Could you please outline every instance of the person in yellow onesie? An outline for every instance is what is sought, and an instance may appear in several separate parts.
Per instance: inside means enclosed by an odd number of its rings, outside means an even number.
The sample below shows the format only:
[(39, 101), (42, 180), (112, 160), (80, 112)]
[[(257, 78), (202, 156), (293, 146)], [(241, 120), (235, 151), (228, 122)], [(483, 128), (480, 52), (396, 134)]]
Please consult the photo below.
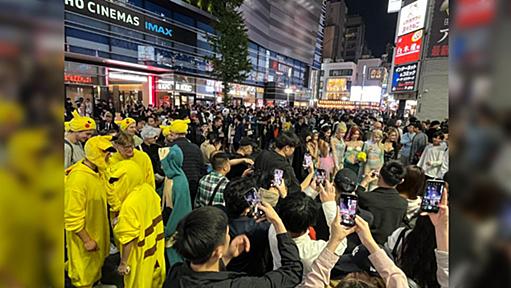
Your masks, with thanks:
[(161, 211), (160, 198), (153, 187), (144, 182), (140, 167), (134, 162), (130, 160), (125, 160), (112, 165), (109, 169), (109, 174), (108, 188), (118, 195), (122, 195), (120, 199), (122, 203), (117, 223), (114, 223), (113, 231), (121, 246), (121, 261), (117, 271), (124, 277), (124, 287), (134, 287), (141, 288), (162, 287), (165, 276), (165, 253), (164, 230)]
[(137, 123), (135, 119), (131, 118), (128, 117), (118, 121), (114, 122), (118, 125), (121, 132), (126, 134), (132, 138), (134, 142), (136, 147), (140, 146), (143, 142), (143, 139), (136, 135), (137, 133)]
[[(112, 155), (111, 164), (114, 164), (121, 161), (126, 160), (131, 160), (138, 164), (143, 174), (143, 178), (145, 182), (155, 189), (155, 177), (153, 168), (152, 163), (149, 156), (145, 152), (135, 149), (133, 138), (126, 134), (122, 132), (113, 140), (115, 149), (118, 151)], [(119, 203), (108, 203), (112, 206), (118, 207)], [(117, 209), (112, 209), (115, 211)]]
[(96, 136), (89, 139), (84, 146), (85, 158), (71, 166), (66, 170), (64, 202), (64, 227), (66, 231), (66, 240), (68, 261), (67, 266), (68, 274), (74, 287), (90, 287), (101, 278), (101, 270), (103, 263), (109, 252), (109, 230), (107, 214), (107, 206), (104, 176), (111, 153), (115, 150), (111, 142), (111, 136)]

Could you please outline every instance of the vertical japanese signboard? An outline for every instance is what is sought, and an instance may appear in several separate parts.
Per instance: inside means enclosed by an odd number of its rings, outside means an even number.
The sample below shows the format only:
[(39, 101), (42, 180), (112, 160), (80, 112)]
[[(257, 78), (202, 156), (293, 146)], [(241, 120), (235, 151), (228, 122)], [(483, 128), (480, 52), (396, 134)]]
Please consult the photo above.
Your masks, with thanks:
[(403, 7), (400, 12), (399, 16), (398, 29), (397, 36), (399, 36), (424, 28), (426, 16), (427, 6), (428, 0), (418, 0)]
[(448, 57), (449, 51), (449, 0), (436, 0), (435, 6), (434, 8), (432, 22), (430, 30), (430, 37), (428, 45), (427, 56), (431, 58), (438, 57)]

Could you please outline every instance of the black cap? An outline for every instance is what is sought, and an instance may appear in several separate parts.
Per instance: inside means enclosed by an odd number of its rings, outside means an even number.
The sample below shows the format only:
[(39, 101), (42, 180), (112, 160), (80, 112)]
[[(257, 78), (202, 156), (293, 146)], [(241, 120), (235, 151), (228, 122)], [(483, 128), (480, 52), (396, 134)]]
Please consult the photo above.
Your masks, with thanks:
[(339, 171), (338, 171), (334, 178), (334, 183), (336, 187), (344, 192), (350, 193), (351, 192), (355, 191), (357, 184), (357, 176), (355, 172), (350, 169), (346, 168), (343, 169)]
[[(357, 272), (366, 272), (373, 275), (378, 275), (378, 273), (374, 267), (369, 259), (370, 253), (366, 247), (362, 245), (357, 245), (353, 250), (351, 254), (343, 255), (340, 260), (336, 266), (336, 268), (346, 274)], [(379, 245), (385, 252), (390, 259), (393, 260), (391, 253), (385, 248), (383, 246)]]
[(246, 138), (242, 138), (240, 142), (240, 146), (247, 146), (252, 145), (250, 146), (256, 147), (257, 145), (251, 138), (245, 137)]

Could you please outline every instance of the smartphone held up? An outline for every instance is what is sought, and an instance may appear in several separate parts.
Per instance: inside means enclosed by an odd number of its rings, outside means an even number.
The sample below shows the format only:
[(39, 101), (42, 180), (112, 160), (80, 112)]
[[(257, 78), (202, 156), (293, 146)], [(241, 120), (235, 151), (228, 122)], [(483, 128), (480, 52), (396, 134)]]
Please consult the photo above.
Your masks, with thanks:
[(426, 182), (424, 195), (421, 204), (420, 210), (423, 212), (439, 213), (439, 206), (444, 192), (445, 182), (441, 180), (427, 180)]
[(261, 203), (261, 199), (259, 195), (257, 190), (254, 188), (252, 188), (245, 192), (245, 193), (244, 197), (248, 204), (250, 208), (250, 215), (256, 218), (260, 218), (264, 217), (264, 212), (258, 208), (258, 204)]
[(358, 205), (358, 198), (356, 194), (352, 194), (342, 193), (340, 199), (339, 208), (340, 206), (340, 211), (341, 225), (348, 227), (352, 227), (355, 226), (355, 219), (357, 211)]

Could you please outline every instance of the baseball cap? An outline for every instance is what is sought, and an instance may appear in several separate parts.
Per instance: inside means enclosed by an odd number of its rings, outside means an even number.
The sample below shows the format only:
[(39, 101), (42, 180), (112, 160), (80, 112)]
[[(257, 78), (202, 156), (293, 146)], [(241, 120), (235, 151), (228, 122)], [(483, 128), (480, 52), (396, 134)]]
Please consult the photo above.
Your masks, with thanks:
[[(378, 273), (374, 267), (368, 257), (372, 254), (369, 251), (366, 247), (362, 245), (357, 245), (353, 250), (351, 254), (347, 254), (342, 256), (335, 267), (340, 273), (346, 275), (350, 273), (357, 272), (366, 272), (377, 277)], [(393, 261), (393, 258), (390, 251), (383, 246), (379, 245), (385, 252), (389, 258)]]
[(240, 146), (246, 146), (250, 145), (254, 147), (258, 145), (250, 138), (246, 137), (245, 137), (243, 138), (242, 138), (240, 142)]
[(346, 168), (343, 169), (339, 171), (338, 171), (334, 178), (334, 183), (336, 187), (344, 192), (348, 192), (348, 193), (352, 192), (356, 189), (357, 183), (357, 176), (355, 172), (350, 169)]

